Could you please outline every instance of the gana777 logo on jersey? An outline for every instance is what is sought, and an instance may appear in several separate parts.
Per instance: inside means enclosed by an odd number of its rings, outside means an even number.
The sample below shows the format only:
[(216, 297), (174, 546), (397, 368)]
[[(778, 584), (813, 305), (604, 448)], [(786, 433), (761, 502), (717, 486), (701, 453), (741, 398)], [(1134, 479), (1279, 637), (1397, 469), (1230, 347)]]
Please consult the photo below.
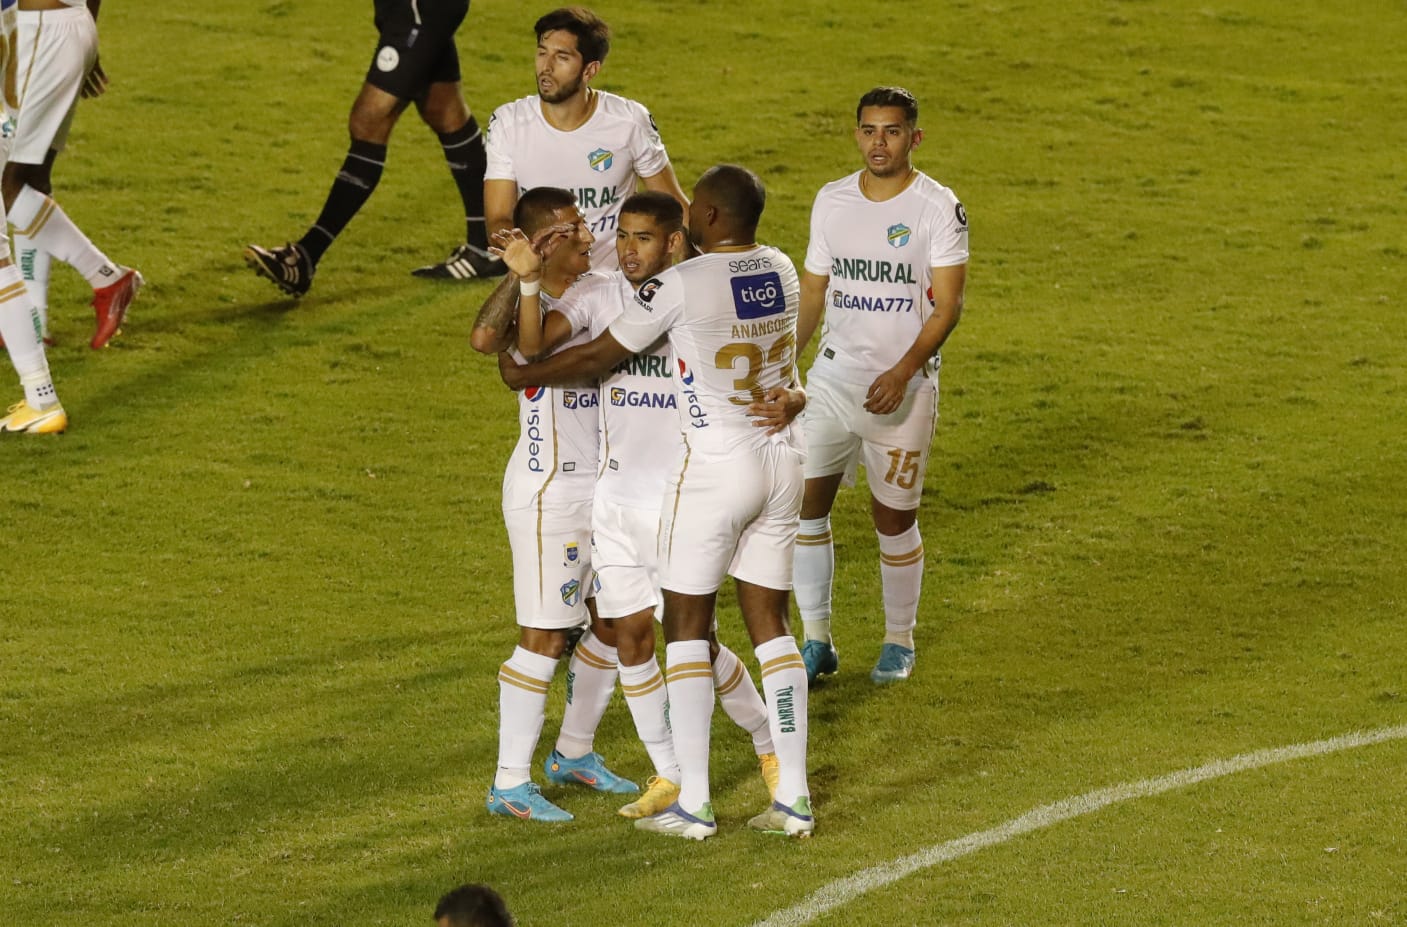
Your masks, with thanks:
[(731, 283), (737, 318), (745, 320), (761, 318), (782, 313), (785, 309), (785, 297), (779, 273), (769, 271), (765, 273), (731, 278)]

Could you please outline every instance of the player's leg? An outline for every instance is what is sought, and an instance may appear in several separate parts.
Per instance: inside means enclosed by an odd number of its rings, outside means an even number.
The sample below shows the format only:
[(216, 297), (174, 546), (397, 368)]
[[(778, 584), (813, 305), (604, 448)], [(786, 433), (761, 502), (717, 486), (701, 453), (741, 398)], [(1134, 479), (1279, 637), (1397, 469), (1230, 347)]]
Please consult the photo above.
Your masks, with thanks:
[[(51, 255), (36, 244), (32, 239), (16, 230), (14, 234), (14, 256), (23, 276), (26, 286), (40, 319), (42, 338), (49, 344), (48, 297), (52, 263)], [(42, 173), (29, 179), (28, 183), (43, 194), (52, 198), (52, 168), (58, 152), (51, 148), (41, 168)]]
[(599, 617), (593, 596), (585, 601), (590, 617), (590, 629), (578, 642), (568, 663), (566, 701), (562, 724), (554, 749), (544, 761), (544, 771), (549, 779), (557, 783), (585, 785), (598, 791), (626, 794), (639, 792), (638, 785), (608, 770), (602, 757), (594, 751), (594, 735), (613, 694), (618, 674), (615, 629)]
[(766, 704), (741, 659), (730, 649), (717, 640), (716, 621), (709, 638), (715, 690), (725, 712), (736, 725), (749, 735), (758, 758), (762, 776), (770, 794), (775, 794), (779, 769), (771, 734)]
[(23, 433), (42, 434), (63, 432), (67, 426), (67, 416), (58, 398), (49, 370), (40, 331), (40, 323), (37, 312), (27, 294), (26, 287), (19, 270), (10, 259), (7, 240), (0, 235), (0, 336), (17, 373), (24, 393), (24, 400), (9, 407), (0, 424), (0, 433)]
[(915, 665), (914, 636), (926, 557), (917, 521), (917, 516), (936, 419), (937, 393), (931, 384), (926, 383), (910, 391), (899, 408), (888, 416), (876, 417), (866, 428), (863, 452), (872, 499), (871, 510), (880, 550), (882, 593), (886, 631), (879, 658), (870, 676), (878, 684), (906, 680)]
[(91, 69), (97, 57), (97, 29), (86, 9), (77, 7), (43, 12), (19, 11), (19, 40), (29, 63), (20, 93), (21, 106), (10, 156), (0, 180), (9, 220), (19, 238), (73, 266), (93, 288), (97, 329), (89, 344), (96, 349), (105, 346), (120, 327), (143, 281), (139, 273), (110, 261), (45, 191), (49, 185), (47, 163), (65, 144), (84, 77)]
[(640, 818), (659, 813), (678, 799), (681, 774), (668, 719), (668, 700), (664, 677), (660, 670), (656, 653), (656, 608), (652, 604), (612, 623), (616, 626), (621, 685), (639, 736), (655, 769), (644, 793), (637, 799), (618, 810), (621, 815), (630, 818)]

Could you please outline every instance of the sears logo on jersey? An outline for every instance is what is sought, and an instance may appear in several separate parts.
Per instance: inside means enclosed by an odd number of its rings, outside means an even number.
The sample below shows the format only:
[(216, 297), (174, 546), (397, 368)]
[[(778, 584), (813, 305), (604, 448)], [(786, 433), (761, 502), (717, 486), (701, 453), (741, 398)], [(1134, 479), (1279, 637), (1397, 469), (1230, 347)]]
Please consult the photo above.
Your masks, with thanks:
[(580, 582), (576, 579), (571, 579), (560, 587), (561, 598), (565, 605), (573, 607), (579, 604), (581, 599), (581, 593)]
[(731, 278), (736, 315), (740, 319), (756, 319), (778, 314), (785, 311), (785, 298), (782, 284), (779, 274), (775, 272), (765, 273)]
[(887, 230), (887, 239), (889, 244), (896, 249), (901, 248), (909, 243), (911, 236), (911, 230), (905, 225), (901, 223), (890, 226)]
[(591, 169), (595, 172), (601, 173), (610, 169), (613, 163), (613, 152), (599, 148), (588, 154), (588, 163)]
[(683, 359), (678, 359), (680, 392), (683, 402), (683, 406), (687, 411), (690, 426), (697, 429), (708, 427), (707, 413), (701, 406), (697, 392), (694, 386), (695, 376), (687, 366)]

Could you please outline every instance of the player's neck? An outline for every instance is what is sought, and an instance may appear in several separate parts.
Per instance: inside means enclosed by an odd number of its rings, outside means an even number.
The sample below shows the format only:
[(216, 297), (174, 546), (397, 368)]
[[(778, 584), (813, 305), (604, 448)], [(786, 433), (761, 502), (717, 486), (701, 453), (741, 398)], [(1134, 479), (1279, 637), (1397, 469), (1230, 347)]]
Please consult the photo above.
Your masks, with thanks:
[(723, 241), (712, 243), (701, 249), (705, 253), (742, 252), (756, 249), (758, 245), (755, 240), (744, 243), (742, 242), (736, 242), (730, 239), (725, 239)]
[(554, 128), (560, 131), (569, 132), (581, 127), (595, 114), (598, 97), (597, 92), (585, 85), (580, 92), (565, 100), (555, 103), (540, 100), (541, 109), (545, 119)]
[(541, 281), (541, 290), (554, 299), (558, 299), (579, 279), (579, 274), (546, 269), (543, 274)]
[(861, 173), (859, 184), (862, 194), (871, 201), (882, 202), (891, 199), (904, 191), (913, 181), (918, 172), (910, 164), (906, 169), (884, 177), (876, 175), (868, 169)]

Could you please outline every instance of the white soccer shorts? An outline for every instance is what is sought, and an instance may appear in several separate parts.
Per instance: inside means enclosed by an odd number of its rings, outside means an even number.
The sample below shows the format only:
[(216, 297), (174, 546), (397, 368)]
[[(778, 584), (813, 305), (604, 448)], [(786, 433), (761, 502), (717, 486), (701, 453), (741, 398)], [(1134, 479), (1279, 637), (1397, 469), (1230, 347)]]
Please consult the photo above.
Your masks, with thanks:
[(35, 165), (44, 163), (50, 149), (61, 151), (65, 144), (84, 79), (97, 61), (98, 49), (97, 27), (87, 9), (82, 6), (56, 10), (17, 12), (17, 78), (20, 107), (9, 161)]
[(813, 368), (806, 381), (807, 405), (801, 419), (808, 449), (804, 472), (808, 479), (844, 473), (859, 458), (866, 468), (869, 488), (874, 498), (889, 508), (902, 512), (919, 508), (929, 454), (937, 421), (938, 392), (936, 380), (925, 379), (909, 390), (897, 410), (887, 415), (874, 415), (863, 408), (869, 386), (849, 383), (820, 375)]
[(804, 483), (801, 453), (783, 444), (769, 444), (763, 449), (741, 448), (732, 456), (704, 461), (687, 454), (667, 485), (660, 521), (661, 584), (664, 589), (685, 594), (705, 594), (717, 591), (726, 575), (768, 589), (791, 590), (792, 564)]
[(512, 555), (516, 619), (519, 626), (549, 630), (565, 630), (584, 624), (588, 618), (584, 600), (594, 595), (590, 548), (591, 501), (586, 501), (541, 508), (505, 509), (503, 513)]
[(592, 514), (592, 561), (599, 583), (596, 598), (598, 613), (602, 618), (614, 619), (627, 617), (654, 607), (658, 618), (659, 594), (658, 540), (660, 519), (658, 507), (631, 506), (596, 497)]

